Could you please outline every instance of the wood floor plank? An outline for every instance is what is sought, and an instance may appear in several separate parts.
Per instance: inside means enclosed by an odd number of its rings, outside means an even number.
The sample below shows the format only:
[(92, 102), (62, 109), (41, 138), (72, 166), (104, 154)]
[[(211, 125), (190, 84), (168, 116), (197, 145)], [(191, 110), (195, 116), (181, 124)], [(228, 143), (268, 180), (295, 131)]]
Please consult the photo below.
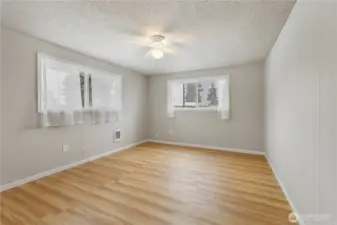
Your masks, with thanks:
[(1, 225), (62, 225), (66, 224), (77, 225), (249, 225), (289, 225), (288, 216), (291, 210), (264, 156), (259, 156), (186, 147), (149, 143), (145, 143), (132, 149), (108, 156), (88, 163), (41, 179), (1, 193)]

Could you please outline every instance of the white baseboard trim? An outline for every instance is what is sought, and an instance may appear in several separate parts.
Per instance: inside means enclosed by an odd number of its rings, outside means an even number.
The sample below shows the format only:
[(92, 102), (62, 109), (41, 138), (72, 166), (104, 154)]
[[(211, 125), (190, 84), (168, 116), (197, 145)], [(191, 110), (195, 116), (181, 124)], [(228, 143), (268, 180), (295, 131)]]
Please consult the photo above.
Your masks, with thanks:
[(151, 142), (164, 144), (181, 146), (188, 147), (203, 148), (207, 149), (223, 151), (240, 153), (258, 155), (265, 155), (265, 152), (253, 150), (249, 150), (232, 148), (221, 147), (215, 146), (211, 146), (194, 144), (178, 142), (165, 141), (152, 139), (149, 139), (146, 141)]
[(96, 155), (92, 156), (88, 158), (77, 161), (67, 165), (60, 166), (50, 170), (39, 173), (28, 177), (11, 182), (3, 185), (0, 185), (0, 192), (20, 186), (29, 182), (34, 181), (47, 176), (72, 168), (86, 163), (106, 156), (115, 153), (134, 147), (143, 143), (147, 142), (147, 140), (144, 140), (139, 142), (130, 144), (113, 150)]
[(277, 173), (274, 167), (269, 159), (267, 155), (266, 154), (266, 159), (268, 163), (271, 168), (274, 175), (282, 190), (294, 214), (295, 213), (297, 216), (299, 225), (305, 225), (303, 218), (302, 219), (295, 205), (291, 199), (288, 192), (287, 191), (283, 183)]

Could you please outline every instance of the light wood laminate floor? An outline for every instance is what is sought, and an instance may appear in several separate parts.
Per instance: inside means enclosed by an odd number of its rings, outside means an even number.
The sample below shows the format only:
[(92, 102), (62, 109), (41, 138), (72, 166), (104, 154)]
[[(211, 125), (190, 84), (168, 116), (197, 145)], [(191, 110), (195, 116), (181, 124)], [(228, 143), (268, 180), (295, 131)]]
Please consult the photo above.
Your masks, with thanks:
[(86, 164), (76, 167), (1, 193), (1, 200), (2, 206), (1, 217), (2, 225), (119, 225), (123, 224), (130, 225), (253, 225), (288, 225), (288, 215), (291, 210), (264, 157), (258, 156), (150, 143), (146, 143), (132, 149), (120, 152)]

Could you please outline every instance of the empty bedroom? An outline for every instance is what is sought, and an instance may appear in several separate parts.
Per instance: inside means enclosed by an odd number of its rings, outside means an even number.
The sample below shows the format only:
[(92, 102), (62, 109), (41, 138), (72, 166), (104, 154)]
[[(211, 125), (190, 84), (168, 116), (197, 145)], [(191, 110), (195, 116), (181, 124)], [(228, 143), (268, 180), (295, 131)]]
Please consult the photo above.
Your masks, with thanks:
[(331, 0), (113, 0), (0, 0), (0, 79), (0, 225), (337, 225), (337, 0)]

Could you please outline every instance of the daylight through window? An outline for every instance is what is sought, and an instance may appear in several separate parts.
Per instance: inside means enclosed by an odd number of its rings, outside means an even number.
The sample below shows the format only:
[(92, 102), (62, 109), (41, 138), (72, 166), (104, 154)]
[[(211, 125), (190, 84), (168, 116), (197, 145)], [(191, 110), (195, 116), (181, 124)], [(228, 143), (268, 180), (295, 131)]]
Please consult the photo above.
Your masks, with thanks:
[(53, 126), (66, 126), (83, 123), (83, 112), (90, 112), (92, 123), (105, 123), (114, 121), (119, 119), (119, 115), (121, 111), (121, 96), (122, 88), (121, 83), (122, 79), (120, 75), (111, 74), (107, 72), (94, 69), (83, 66), (70, 63), (42, 54), (38, 54), (38, 96), (39, 100), (38, 111), (41, 115), (40, 119), (41, 125), (46, 127)]
[(172, 80), (168, 81), (168, 111), (169, 117), (173, 117), (174, 111), (181, 110), (215, 110), (221, 112), (221, 118), (225, 119), (229, 117), (229, 76), (208, 77), (195, 79), (177, 80)]

